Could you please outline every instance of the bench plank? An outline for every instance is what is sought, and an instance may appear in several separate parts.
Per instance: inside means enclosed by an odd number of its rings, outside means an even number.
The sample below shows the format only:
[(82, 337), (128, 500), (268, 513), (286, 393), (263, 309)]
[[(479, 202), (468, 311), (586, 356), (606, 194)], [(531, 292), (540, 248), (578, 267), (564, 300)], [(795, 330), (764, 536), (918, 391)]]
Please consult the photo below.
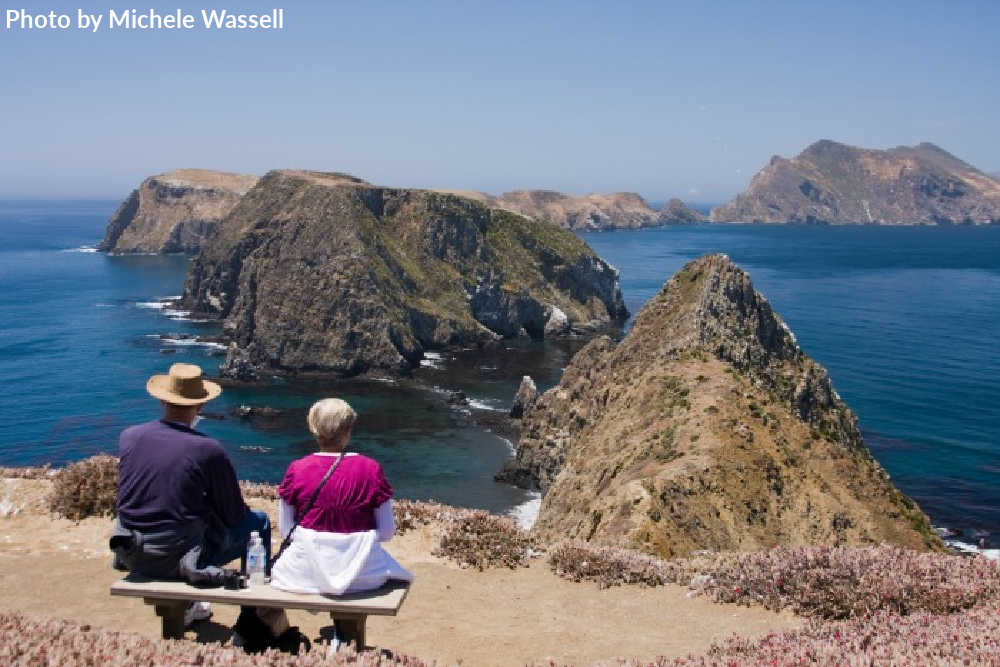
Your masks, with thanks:
[(204, 588), (192, 586), (184, 582), (155, 580), (131, 574), (111, 586), (111, 595), (142, 598), (159, 601), (176, 600), (198, 600), (225, 604), (305, 610), (349, 614), (395, 616), (400, 608), (409, 590), (409, 584), (405, 582), (391, 581), (379, 589), (340, 596), (291, 593), (273, 588), (269, 585), (252, 585), (247, 589)]

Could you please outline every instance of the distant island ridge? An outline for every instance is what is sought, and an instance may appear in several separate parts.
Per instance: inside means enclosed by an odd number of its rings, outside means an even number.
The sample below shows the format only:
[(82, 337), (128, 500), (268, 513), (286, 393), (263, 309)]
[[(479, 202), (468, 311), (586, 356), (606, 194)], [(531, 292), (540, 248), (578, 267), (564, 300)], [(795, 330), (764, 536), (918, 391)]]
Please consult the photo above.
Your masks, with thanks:
[[(727, 203), (711, 208), (708, 216), (675, 197), (657, 208), (635, 192), (576, 195), (542, 189), (509, 191), (498, 196), (478, 191), (444, 188), (427, 190), (461, 196), (491, 208), (498, 208), (577, 231), (602, 231), (712, 222), (748, 222), (753, 223), (927, 225), (944, 224), (1000, 224), (1000, 174), (983, 172), (929, 142), (883, 150), (854, 147), (826, 139), (815, 142), (791, 160), (775, 155), (752, 179), (748, 188)], [(257, 176), (199, 169), (181, 169), (150, 176), (131, 192), (112, 215), (98, 250), (119, 253), (196, 253), (222, 220), (258, 180)]]
[[(110, 218), (104, 238), (96, 249), (101, 251), (119, 253), (195, 253), (240, 200), (259, 180), (257, 176), (200, 169), (180, 169), (148, 177), (127, 196)], [(626, 192), (606, 194), (571, 195), (549, 190), (518, 190), (495, 196), (483, 192), (445, 189), (432, 189), (427, 191), (460, 196), (486, 206), (549, 222), (568, 229), (597, 231), (704, 222), (709, 219), (706, 215), (685, 205), (679, 198), (671, 199), (658, 211), (637, 194)], [(366, 182), (359, 178), (342, 175), (359, 183)], [(298, 173), (325, 173), (303, 170)]]
[(791, 160), (775, 155), (753, 178), (748, 189), (726, 204), (712, 209), (710, 219), (714, 222), (746, 222), (824, 224), (1000, 224), (1000, 181), (968, 164), (931, 143), (880, 150), (860, 148), (828, 140), (819, 140)]

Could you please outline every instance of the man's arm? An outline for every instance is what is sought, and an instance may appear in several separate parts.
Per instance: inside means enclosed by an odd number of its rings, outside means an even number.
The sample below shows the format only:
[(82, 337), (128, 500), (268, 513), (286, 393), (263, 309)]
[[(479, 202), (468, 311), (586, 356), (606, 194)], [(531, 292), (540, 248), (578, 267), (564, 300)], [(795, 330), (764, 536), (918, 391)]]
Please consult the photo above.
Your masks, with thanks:
[(231, 527), (240, 523), (249, 509), (243, 499), (234, 468), (230, 459), (220, 445), (216, 445), (213, 452), (207, 459), (205, 473), (207, 484), (207, 502), (212, 509), (223, 521), (226, 525)]

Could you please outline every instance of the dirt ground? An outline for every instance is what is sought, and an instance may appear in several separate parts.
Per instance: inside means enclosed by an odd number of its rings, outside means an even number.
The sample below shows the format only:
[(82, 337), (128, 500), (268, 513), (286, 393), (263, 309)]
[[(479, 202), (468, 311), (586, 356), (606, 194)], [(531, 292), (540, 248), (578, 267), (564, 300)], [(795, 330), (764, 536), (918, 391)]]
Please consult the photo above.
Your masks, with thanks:
[[(705, 651), (713, 641), (734, 633), (750, 636), (800, 624), (791, 614), (713, 603), (702, 597), (689, 598), (683, 587), (642, 588), (631, 586), (601, 590), (594, 584), (569, 582), (554, 575), (541, 557), (522, 570), (466, 570), (432, 555), (435, 527), (427, 527), (394, 539), (387, 547), (417, 577), (398, 617), (369, 617), (367, 644), (447, 665), (521, 665), (552, 660), (559, 664), (586, 665), (621, 657), (650, 659), (660, 655), (673, 657)], [(15, 610), (77, 621), (158, 638), (160, 621), (140, 599), (112, 598), (107, 589), (122, 574), (111, 569), (107, 543), (111, 520), (95, 518), (77, 522), (52, 517), (43, 509), (47, 483), (34, 480), (0, 479), (0, 610)], [(213, 604), (214, 618), (196, 625), (185, 637), (198, 641), (228, 641), (238, 608)], [(320, 628), (329, 625), (329, 617), (292, 610), (290, 620), (312, 638), (318, 638)], [(270, 503), (251, 503), (274, 513)]]

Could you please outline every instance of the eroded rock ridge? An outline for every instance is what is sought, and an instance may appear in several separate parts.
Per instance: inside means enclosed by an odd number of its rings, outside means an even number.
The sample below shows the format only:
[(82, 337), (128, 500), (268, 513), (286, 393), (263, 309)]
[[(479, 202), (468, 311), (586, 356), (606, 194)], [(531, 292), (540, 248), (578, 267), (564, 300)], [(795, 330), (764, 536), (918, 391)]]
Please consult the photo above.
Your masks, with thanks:
[(757, 550), (774, 545), (896, 543), (923, 549), (940, 545), (921, 509), (896, 489), (863, 444), (855, 415), (836, 393), (825, 369), (803, 353), (789, 329), (752, 285), (749, 276), (723, 255), (709, 255), (687, 265), (643, 308), (626, 338), (616, 346), (607, 335), (595, 339), (576, 355), (557, 386), (543, 394), (525, 416), (515, 458), (498, 477), (544, 493), (535, 531), (545, 539), (574, 538), (628, 544), (668, 558), (700, 550)]

